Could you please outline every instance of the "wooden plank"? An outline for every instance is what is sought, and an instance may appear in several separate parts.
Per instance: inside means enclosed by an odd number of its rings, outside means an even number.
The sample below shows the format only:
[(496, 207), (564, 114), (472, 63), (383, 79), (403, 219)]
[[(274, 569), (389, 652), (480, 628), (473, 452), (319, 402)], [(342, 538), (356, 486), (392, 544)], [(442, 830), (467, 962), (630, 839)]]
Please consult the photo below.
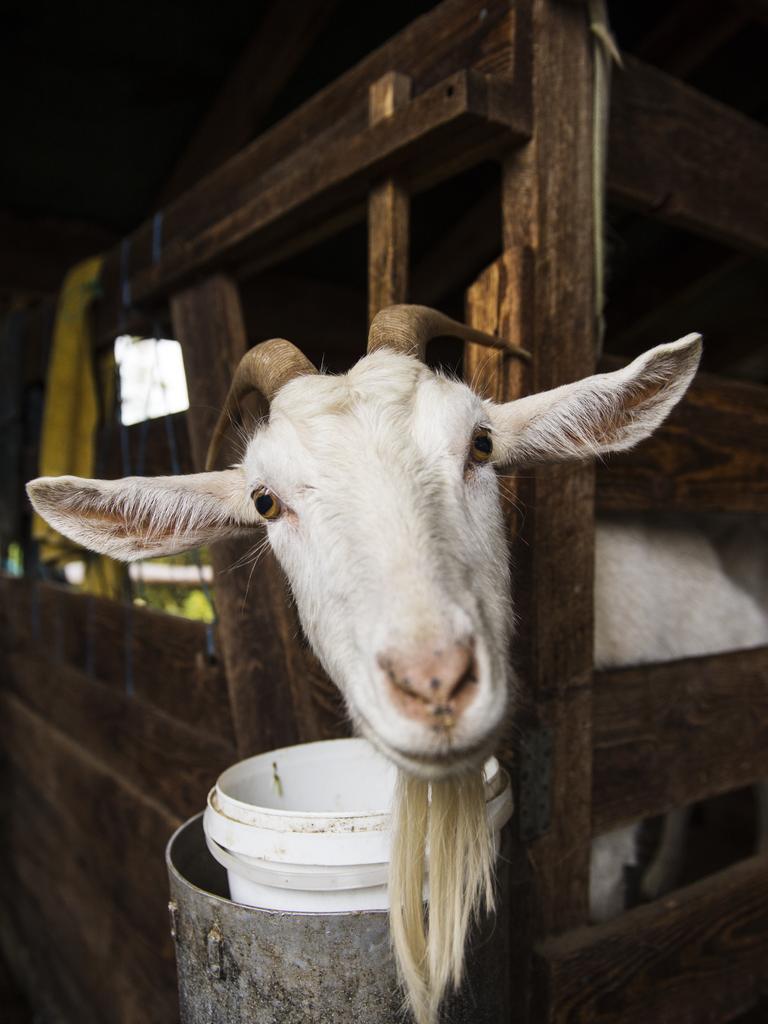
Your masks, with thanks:
[[(517, 479), (517, 493), (525, 511), (513, 554), (515, 598), (520, 625), (512, 653), (523, 684), (518, 721), (516, 788), (519, 824), (523, 823), (520, 807), (549, 802), (549, 823), (534, 830), (528, 849), (535, 875), (536, 933), (540, 935), (564, 930), (587, 920), (591, 827), (591, 680), (593, 639), (594, 479), (590, 465), (544, 466)], [(595, 320), (592, 272), (592, 42), (582, 6), (536, 1), (532, 4), (534, 137), (529, 147), (513, 152), (504, 164), (502, 183), (503, 236), (505, 249), (534, 253), (529, 308), (521, 313), (527, 334), (520, 340), (533, 355), (522, 385), (525, 393), (546, 390), (587, 375), (593, 369)], [(545, 747), (550, 741), (550, 793), (535, 791), (540, 770), (531, 769), (531, 784), (521, 782), (521, 769), (536, 747)], [(506, 288), (517, 291), (516, 277), (509, 276)], [(512, 294), (505, 300), (511, 307), (517, 300)]]
[(753, 857), (670, 895), (662, 900), (635, 909), (609, 923), (592, 928), (583, 928), (541, 944), (537, 958), (538, 997), (550, 1006), (534, 1019), (543, 1024), (719, 1024), (756, 1004), (768, 981), (768, 857)]
[(145, 792), (181, 819), (203, 809), (206, 795), (220, 773), (237, 759), (235, 750), (229, 745), (187, 727), (137, 699), (96, 683), (83, 674), (48, 658), (12, 653), (6, 659), (6, 687), (40, 715), (56, 723), (57, 728), (138, 792)]
[[(295, 642), (300, 634), (283, 576), (270, 550), (261, 555), (252, 588), (249, 543), (229, 541), (212, 545), (211, 556), (216, 576), (216, 599), (230, 700), (239, 754), (244, 756), (302, 740), (318, 739), (338, 732), (342, 720), (334, 689), (311, 654)], [(174, 295), (171, 304), (175, 333), (183, 348), (190, 397), (189, 428), (195, 466), (203, 466), (208, 442), (228, 390), (232, 372), (247, 346), (242, 312), (236, 284), (220, 274)]]
[(768, 128), (658, 70), (627, 56), (624, 71), (616, 74), (612, 82), (608, 159), (608, 189), (612, 198), (670, 223), (713, 238), (749, 252), (764, 254), (768, 248), (768, 199), (765, 188), (765, 167), (768, 163)]
[(252, 37), (186, 146), (163, 190), (160, 202), (165, 204), (222, 164), (251, 140), (257, 127), (316, 40), (318, 35), (337, 6), (339, 0), (307, 0), (300, 4), (286, 4), (273, 0)]
[(593, 700), (593, 732), (594, 738), (592, 828), (596, 834), (768, 778), (768, 647), (596, 673)]
[(80, 1008), (76, 1019), (122, 1022), (148, 1020), (162, 1024), (175, 1016), (172, 953), (167, 935), (162, 848), (179, 821), (138, 792), (133, 791), (89, 754), (9, 693), (0, 693), (0, 736), (6, 756), (4, 812), (10, 824), (1, 854), (3, 869), (0, 873), (4, 903), (17, 929), (9, 936), (3, 928), (4, 945), (11, 937), (34, 952), (34, 960), (47, 965), (51, 974), (38, 979), (44, 992), (54, 984), (68, 995), (65, 1004)]
[[(300, 161), (313, 150), (320, 151), (335, 141), (365, 129), (368, 116), (368, 90), (371, 83), (393, 68), (413, 78), (415, 96), (462, 68), (474, 68), (486, 73), (508, 74), (512, 67), (516, 9), (505, 0), (444, 0), (264, 134), (226, 164), (163, 211), (163, 247), (193, 239), (209, 225), (241, 207), (285, 176), (285, 160), (294, 153)], [(103, 277), (105, 299), (99, 313), (99, 335), (113, 334), (120, 304), (120, 247), (109, 253)], [(131, 275), (153, 263), (152, 224), (149, 220), (129, 237)]]
[(251, 199), (208, 226), (194, 238), (164, 246), (161, 261), (134, 274), (131, 279), (133, 299), (139, 303), (156, 297), (195, 273), (241, 262), (257, 248), (262, 253), (280, 243), (283, 259), (288, 253), (284, 244), (293, 235), (365, 199), (370, 181), (397, 170), (412, 191), (427, 187), (488, 156), (511, 140), (524, 138), (527, 127), (517, 112), (503, 80), (472, 71), (460, 71), (418, 96), (399, 112), (375, 125), (322, 147), (309, 143), (284, 160), (279, 180), (266, 186)]
[[(384, 307), (407, 301), (410, 256), (410, 198), (407, 190), (396, 177), (389, 177), (373, 186), (368, 198), (368, 287), (369, 321)], [(409, 102), (413, 85), (409, 77), (395, 72), (390, 72), (372, 84), (369, 93), (369, 123), (374, 125), (390, 117)]]
[(68, 587), (0, 577), (0, 597), (5, 609), (4, 650), (38, 655), (42, 649), (53, 659), (121, 692), (130, 687), (135, 697), (187, 725), (234, 746), (234, 734), (223, 668), (216, 656), (210, 658), (205, 624), (80, 593)]
[[(764, 514), (768, 509), (768, 388), (701, 374), (660, 429), (633, 451), (615, 454), (597, 468), (597, 504), (600, 511), (711, 513), (728, 512)], [(601, 368), (616, 368), (622, 361), (604, 360)]]

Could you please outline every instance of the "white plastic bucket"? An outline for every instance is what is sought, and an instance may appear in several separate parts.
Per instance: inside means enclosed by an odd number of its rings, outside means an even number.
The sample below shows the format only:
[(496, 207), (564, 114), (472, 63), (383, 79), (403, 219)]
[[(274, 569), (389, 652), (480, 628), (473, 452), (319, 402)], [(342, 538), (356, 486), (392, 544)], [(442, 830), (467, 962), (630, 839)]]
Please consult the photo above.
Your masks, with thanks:
[[(203, 821), (207, 845), (213, 857), (227, 869), (231, 899), (245, 905), (274, 910), (325, 913), (388, 909), (387, 880), (390, 845), (391, 806), (397, 770), (364, 739), (347, 739), (312, 743), (279, 749), (242, 761), (225, 771), (209, 794)], [(485, 764), (487, 814), (497, 839), (513, 810), (509, 779), (494, 757)]]

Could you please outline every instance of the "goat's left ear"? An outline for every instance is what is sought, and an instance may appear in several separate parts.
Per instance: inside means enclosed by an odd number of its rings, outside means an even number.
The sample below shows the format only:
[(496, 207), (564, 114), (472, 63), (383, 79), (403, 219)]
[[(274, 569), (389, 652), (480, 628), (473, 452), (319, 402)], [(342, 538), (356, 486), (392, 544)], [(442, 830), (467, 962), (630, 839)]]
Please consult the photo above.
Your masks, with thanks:
[(614, 372), (598, 374), (570, 384), (501, 405), (489, 405), (488, 410), (493, 432), (494, 462), (498, 465), (527, 464), (578, 459), (630, 448), (645, 438), (660, 425), (685, 392), (697, 369), (702, 350), (701, 335), (691, 334), (675, 342), (659, 346), (643, 354), (627, 366)]

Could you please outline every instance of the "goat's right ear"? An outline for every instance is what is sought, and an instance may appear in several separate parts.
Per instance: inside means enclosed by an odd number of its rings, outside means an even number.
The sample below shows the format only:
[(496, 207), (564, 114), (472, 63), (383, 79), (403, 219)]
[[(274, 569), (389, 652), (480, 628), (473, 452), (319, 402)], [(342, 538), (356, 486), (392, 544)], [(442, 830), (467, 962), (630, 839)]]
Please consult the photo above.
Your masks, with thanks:
[(262, 523), (247, 492), (244, 476), (239, 468), (225, 471), (155, 478), (130, 477), (113, 481), (90, 480), (69, 476), (40, 478), (27, 484), (27, 492), (35, 509), (53, 528), (82, 547), (125, 561), (177, 553), (230, 536), (254, 530)]

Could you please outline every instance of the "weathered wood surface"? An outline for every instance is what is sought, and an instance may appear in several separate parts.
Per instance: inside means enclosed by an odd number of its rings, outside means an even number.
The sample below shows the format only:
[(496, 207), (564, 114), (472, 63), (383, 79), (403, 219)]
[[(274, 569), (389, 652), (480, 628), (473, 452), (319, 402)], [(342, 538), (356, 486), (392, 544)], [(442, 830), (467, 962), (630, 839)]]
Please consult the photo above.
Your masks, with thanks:
[[(211, 556), (215, 574), (215, 596), (220, 622), (219, 626), (238, 752), (245, 756), (296, 742), (343, 734), (347, 730), (334, 689), (309, 651), (296, 640), (301, 636), (282, 572), (268, 549), (252, 572), (252, 548), (264, 538), (261, 529), (255, 529), (253, 541), (225, 541), (212, 545)], [(227, 277), (217, 275), (173, 295), (171, 303), (175, 333), (182, 346), (187, 372), (190, 402), (188, 421), (194, 463), (199, 469), (204, 465), (207, 446), (237, 363), (248, 347), (237, 286)]]
[(91, 678), (95, 685), (105, 685), (120, 691), (131, 688), (136, 698), (188, 726), (233, 746), (234, 735), (223, 668), (218, 659), (209, 657), (205, 624), (81, 593), (65, 586), (0, 577), (0, 602), (3, 608), (1, 639), (4, 655), (14, 652), (46, 658)]
[[(407, 190), (394, 175), (376, 183), (368, 195), (368, 295), (369, 321), (382, 307), (407, 301), (410, 254), (410, 198)], [(411, 98), (412, 83), (409, 77), (396, 72), (390, 72), (372, 84), (369, 93), (369, 122), (373, 125), (394, 115), (395, 111), (407, 105)]]
[[(527, 845), (535, 877), (536, 934), (559, 932), (586, 921), (591, 830), (591, 680), (593, 639), (594, 473), (588, 464), (539, 467), (517, 479), (517, 496), (524, 510), (514, 550), (516, 605), (520, 623), (512, 654), (523, 683), (518, 720), (518, 765), (542, 735), (551, 737), (550, 826)], [(504, 249), (532, 254), (532, 294), (520, 317), (527, 331), (521, 342), (533, 355), (521, 382), (524, 393), (546, 390), (588, 374), (593, 368), (595, 319), (593, 284), (591, 177), (592, 43), (583, 7), (535, 0), (533, 8), (532, 95), (534, 134), (531, 144), (510, 154), (503, 167), (502, 192)], [(505, 288), (515, 291), (526, 262), (521, 258), (521, 273), (505, 277)], [(518, 778), (517, 805), (533, 797)], [(511, 306), (520, 300), (511, 295), (504, 299)]]
[(768, 777), (768, 647), (597, 673), (593, 693), (593, 735), (594, 739), (592, 825), (596, 834), (700, 800)]
[[(184, 247), (213, 224), (222, 221), (286, 177), (286, 160), (299, 162), (367, 128), (368, 119), (368, 89), (374, 81), (393, 69), (412, 78), (416, 97), (454, 73), (469, 67), (488, 74), (511, 74), (517, 10), (505, 0), (446, 0), (418, 19), (244, 149), (239, 154), (163, 211), (163, 248)], [(99, 314), (100, 335), (113, 331), (119, 308), (120, 253), (117, 248), (109, 253), (104, 275), (105, 299)], [(152, 224), (149, 220), (130, 236), (130, 276), (152, 266)]]
[(250, 199), (183, 243), (169, 240), (158, 263), (134, 274), (131, 279), (133, 298), (138, 303), (159, 295), (198, 272), (237, 264), (258, 249), (262, 255), (278, 244), (283, 258), (288, 255), (287, 240), (323, 219), (365, 202), (370, 181), (397, 170), (413, 191), (427, 187), (490, 155), (511, 139), (525, 137), (526, 127), (515, 112), (505, 80), (473, 71), (459, 71), (418, 96), (393, 115), (357, 133), (321, 146), (304, 146), (285, 159), (280, 178), (268, 184)]
[(16, 967), (29, 984), (56, 995), (55, 1006), (72, 1020), (164, 1024), (177, 1018), (172, 949), (168, 934), (163, 846), (180, 820), (154, 799), (127, 785), (105, 765), (5, 688), (0, 693), (0, 735), (5, 757), (3, 777), (3, 813), (8, 823), (0, 856), (0, 891), (9, 913), (1, 915), (4, 946), (20, 951)]
[(757, 254), (764, 254), (768, 248), (768, 198), (765, 187), (765, 168), (768, 164), (768, 128), (660, 71), (627, 56), (625, 69), (613, 75), (611, 102), (608, 157), (608, 187), (611, 197), (673, 224)]
[(138, 699), (89, 679), (86, 675), (49, 658), (24, 654), (9, 654), (6, 660), (5, 690), (18, 696), (39, 715), (46, 718), (90, 756), (95, 757), (127, 785), (147, 794), (183, 819), (201, 810), (207, 793), (220, 773), (238, 759), (233, 746), (189, 727)]
[[(768, 511), (768, 387), (747, 384), (707, 375), (699, 375), (683, 399), (661, 428), (634, 450), (613, 455), (599, 465), (597, 473), (597, 501), (599, 510), (644, 512), (653, 510), (692, 513), (722, 512), (761, 513)], [(604, 360), (601, 368), (614, 369), (620, 361)]]
[(537, 951), (536, 1024), (719, 1024), (756, 1004), (768, 981), (768, 857), (753, 857), (658, 901), (635, 909), (608, 924), (582, 929), (545, 941)]

